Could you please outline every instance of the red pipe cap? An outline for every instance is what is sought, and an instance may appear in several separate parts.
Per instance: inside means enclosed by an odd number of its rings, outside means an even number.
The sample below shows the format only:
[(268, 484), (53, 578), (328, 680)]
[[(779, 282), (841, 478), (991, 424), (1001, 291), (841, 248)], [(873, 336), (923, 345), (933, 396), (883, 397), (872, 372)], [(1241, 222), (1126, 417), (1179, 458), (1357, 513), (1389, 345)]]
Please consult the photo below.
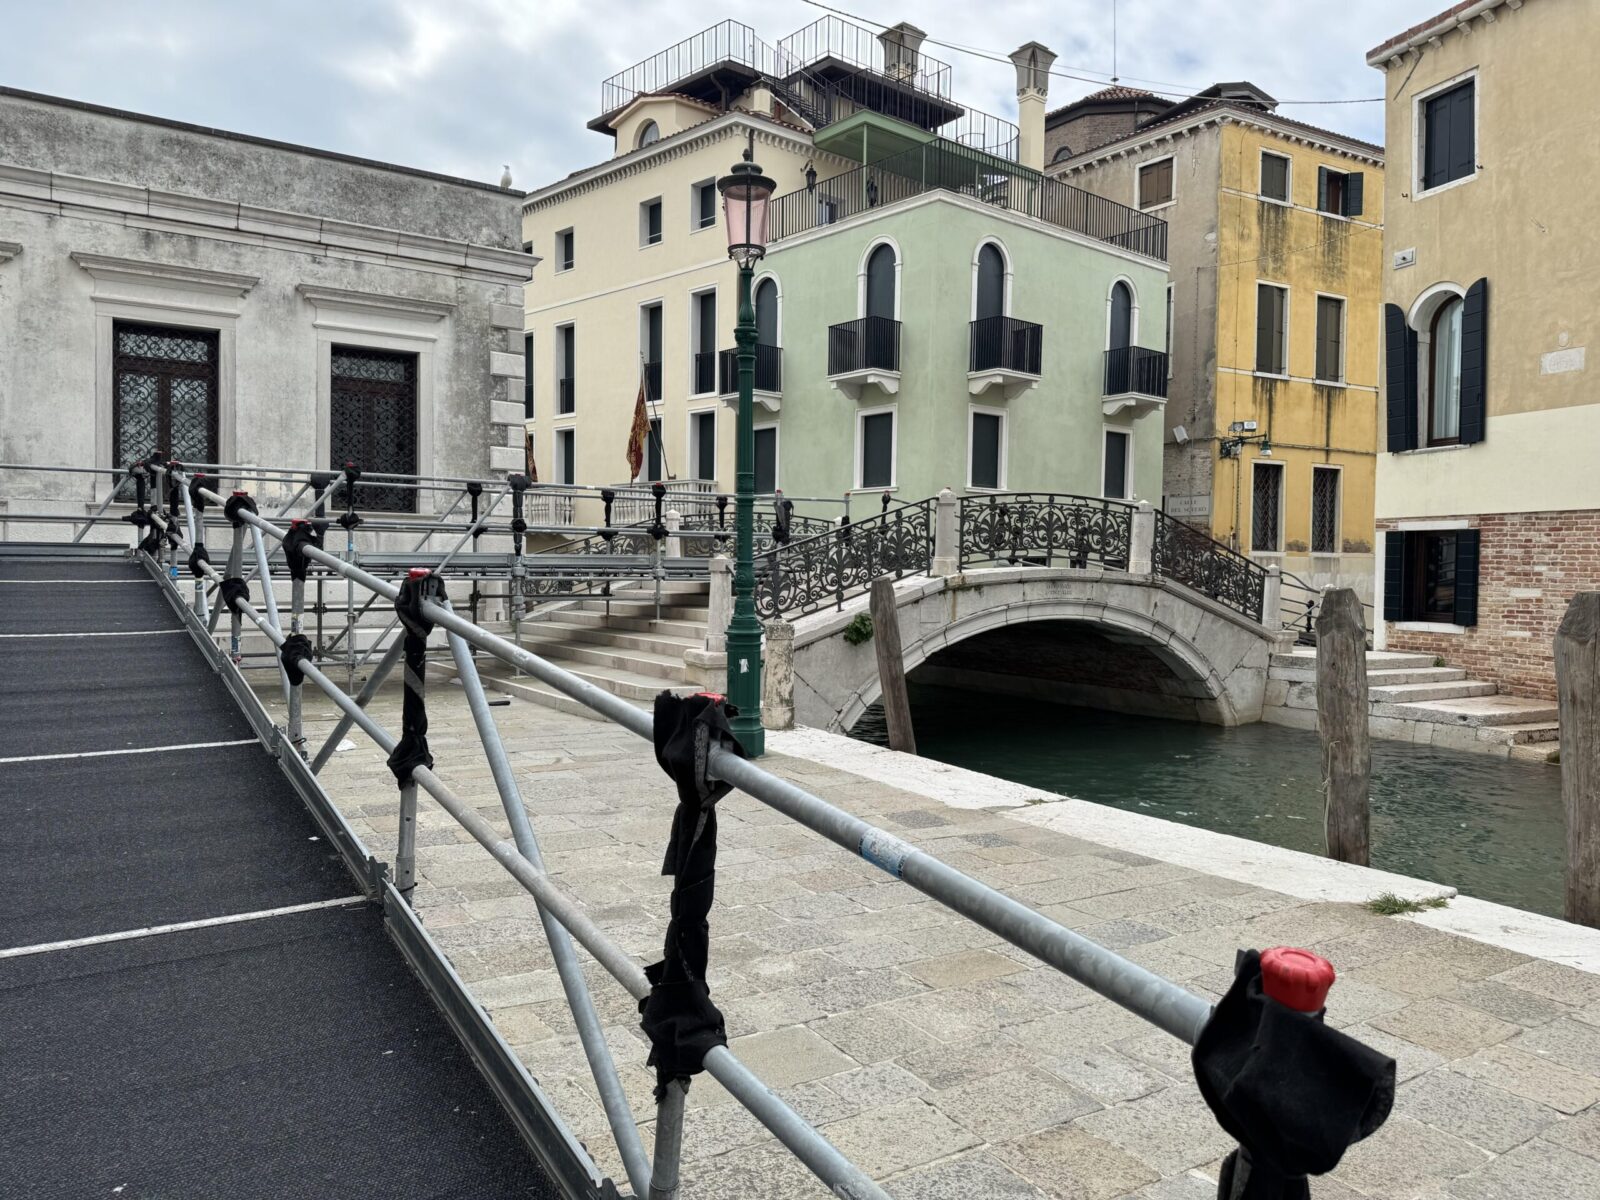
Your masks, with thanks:
[(695, 694), (699, 696), (708, 698), (714, 701), (720, 702), (725, 700), (724, 694), (711, 691), (702, 691)]
[(232, 491), (232, 496), (244, 496), (248, 494), (244, 489), (236, 489)]
[(1263, 951), (1260, 957), (1264, 991), (1268, 996), (1290, 1008), (1303, 1012), (1317, 1012), (1325, 1007), (1327, 995), (1336, 978), (1332, 964), (1308, 950), (1288, 947), (1275, 947)]
[(413, 567), (408, 570), (408, 579), (422, 579), (432, 574), (431, 569), (420, 567)]

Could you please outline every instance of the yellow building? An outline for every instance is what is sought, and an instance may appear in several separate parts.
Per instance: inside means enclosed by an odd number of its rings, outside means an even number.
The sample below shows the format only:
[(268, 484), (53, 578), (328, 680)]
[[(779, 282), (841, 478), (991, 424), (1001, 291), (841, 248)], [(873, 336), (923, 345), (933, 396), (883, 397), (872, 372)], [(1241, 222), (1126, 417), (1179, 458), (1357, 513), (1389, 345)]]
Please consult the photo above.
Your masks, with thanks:
[(1048, 114), (1046, 144), (1051, 172), (1080, 187), (1158, 216), (1169, 223), (1170, 379), (1165, 417), (1164, 508), (1311, 586), (1342, 585), (1372, 597), (1383, 199), (1382, 148), (1281, 117), (1274, 99), (1249, 83), (1229, 83), (1175, 104), (1133, 89), (1109, 88)]

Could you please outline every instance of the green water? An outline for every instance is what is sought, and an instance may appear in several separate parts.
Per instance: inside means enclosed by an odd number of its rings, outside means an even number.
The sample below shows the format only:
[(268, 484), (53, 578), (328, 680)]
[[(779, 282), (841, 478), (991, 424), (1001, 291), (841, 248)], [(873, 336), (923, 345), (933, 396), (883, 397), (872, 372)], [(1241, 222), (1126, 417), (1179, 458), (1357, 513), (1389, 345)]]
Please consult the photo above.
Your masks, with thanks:
[[(1316, 734), (1262, 723), (1231, 729), (1042, 704), (914, 684), (910, 693), (920, 754), (1047, 791), (1319, 855), (1325, 848)], [(1561, 913), (1564, 830), (1559, 769), (1373, 739), (1372, 866), (1454, 886), (1465, 894), (1553, 916)], [(882, 709), (873, 707), (858, 724), (854, 736), (883, 743)]]

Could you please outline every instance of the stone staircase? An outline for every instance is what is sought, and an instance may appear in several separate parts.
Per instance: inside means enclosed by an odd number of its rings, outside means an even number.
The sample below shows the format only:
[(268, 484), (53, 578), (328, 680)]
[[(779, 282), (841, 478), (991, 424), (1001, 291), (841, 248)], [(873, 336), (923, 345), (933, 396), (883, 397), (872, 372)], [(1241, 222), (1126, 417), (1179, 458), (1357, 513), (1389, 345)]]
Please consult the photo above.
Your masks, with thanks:
[[(1433, 655), (1369, 650), (1367, 654), (1370, 730), (1375, 737), (1540, 761), (1546, 760), (1560, 741), (1555, 702), (1500, 695), (1496, 684), (1469, 679), (1466, 670), (1436, 665)], [(1299, 648), (1271, 656), (1263, 721), (1305, 728), (1316, 728), (1315, 648)]]
[[(645, 709), (663, 689), (687, 695), (709, 686), (720, 690), (721, 672), (705, 653), (708, 619), (709, 589), (707, 583), (664, 583), (659, 618), (650, 586), (618, 590), (609, 598), (595, 596), (542, 604), (520, 623), (516, 641), (525, 648), (602, 689)], [(595, 716), (589, 709), (535, 678), (516, 674), (498, 661), (480, 659), (480, 668), (487, 688), (576, 715)], [(509, 627), (502, 624), (495, 631), (511, 637)]]

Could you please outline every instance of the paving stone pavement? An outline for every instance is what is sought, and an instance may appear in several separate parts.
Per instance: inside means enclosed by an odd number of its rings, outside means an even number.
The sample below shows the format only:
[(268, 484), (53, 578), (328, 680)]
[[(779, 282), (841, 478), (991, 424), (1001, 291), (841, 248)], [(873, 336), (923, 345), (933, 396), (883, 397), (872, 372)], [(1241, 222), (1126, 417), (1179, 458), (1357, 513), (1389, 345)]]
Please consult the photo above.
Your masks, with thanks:
[[(1209, 1200), (1228, 1141), (1198, 1096), (1185, 1046), (752, 799), (736, 792), (723, 801), (710, 979), (736, 1053), (898, 1200)], [(1017, 822), (1004, 809), (960, 810), (811, 761), (769, 755), (769, 769), (1213, 1000), (1228, 984), (1237, 948), (1297, 943), (1327, 956), (1340, 971), (1327, 1019), (1398, 1059), (1402, 1081), (1391, 1121), (1311, 1189), (1318, 1200), (1536, 1200), (1600, 1195), (1600, 977), (1344, 905), (1305, 902)], [(614, 726), (515, 701), (494, 711), (552, 875), (624, 949), (649, 962), (659, 956), (670, 882), (658, 873), (676, 796), (646, 743)], [(603, 1169), (620, 1179), (620, 1166), (529, 897), (424, 793), (419, 818), (417, 908), (434, 937)], [(692, 1086), (685, 1138), (685, 1200), (795, 1200), (829, 1193), (707, 1075)], [(392, 860), (398, 822), (396, 789), (381, 752), (360, 734), (322, 773), (327, 790), (375, 855)], [(439, 774), (504, 831), (504, 818), (460, 688), (436, 683), (429, 689), (430, 739)], [(633, 1001), (585, 956), (585, 971), (648, 1148), (653, 1077)], [(307, 689), (307, 731), (315, 748), (333, 725), (332, 707)], [(398, 729), (399, 691), (385, 688), (370, 709), (389, 729)]]

